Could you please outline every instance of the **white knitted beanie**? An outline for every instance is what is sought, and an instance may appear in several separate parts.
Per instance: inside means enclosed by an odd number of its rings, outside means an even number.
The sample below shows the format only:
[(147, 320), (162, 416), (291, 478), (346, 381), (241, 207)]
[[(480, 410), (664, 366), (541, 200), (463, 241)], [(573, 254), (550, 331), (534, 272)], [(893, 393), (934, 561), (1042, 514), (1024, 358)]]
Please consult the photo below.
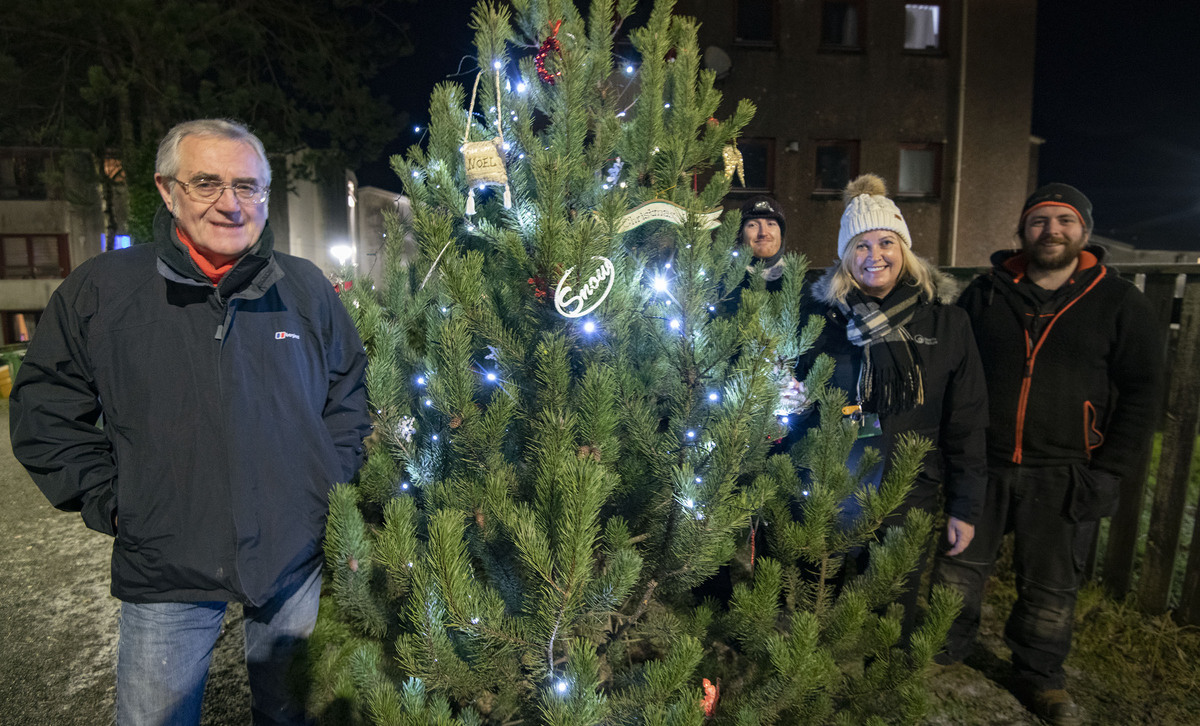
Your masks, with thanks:
[(847, 253), (850, 242), (854, 237), (864, 232), (875, 230), (888, 230), (896, 233), (911, 250), (912, 242), (908, 227), (900, 211), (894, 202), (886, 196), (887, 192), (885, 183), (879, 176), (872, 174), (864, 174), (851, 181), (844, 193), (846, 207), (841, 219), (838, 243), (838, 258), (842, 258)]

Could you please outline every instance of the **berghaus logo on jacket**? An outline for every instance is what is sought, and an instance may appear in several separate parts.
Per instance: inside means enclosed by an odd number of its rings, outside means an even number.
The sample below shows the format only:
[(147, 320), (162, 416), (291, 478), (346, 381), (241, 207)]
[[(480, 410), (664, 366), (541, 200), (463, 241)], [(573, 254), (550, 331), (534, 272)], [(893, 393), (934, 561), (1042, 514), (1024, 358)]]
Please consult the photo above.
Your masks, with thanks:
[(301, 337), (297, 334), (283, 331), (275, 332), (275, 340), (281, 340), (289, 338), (295, 339), (299, 339)]

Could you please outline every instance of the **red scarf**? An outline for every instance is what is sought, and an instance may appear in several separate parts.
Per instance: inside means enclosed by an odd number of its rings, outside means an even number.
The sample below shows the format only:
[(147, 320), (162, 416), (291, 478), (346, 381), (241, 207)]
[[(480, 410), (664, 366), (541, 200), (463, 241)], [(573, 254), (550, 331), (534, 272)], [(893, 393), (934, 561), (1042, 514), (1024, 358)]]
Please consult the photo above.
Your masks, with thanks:
[(183, 242), (191, 257), (203, 274), (209, 278), (214, 287), (218, 284), (225, 274), (229, 272), (237, 262), (236, 258), (218, 266), (211, 261), (198, 249), (182, 227), (176, 226), (176, 232), (179, 239)]

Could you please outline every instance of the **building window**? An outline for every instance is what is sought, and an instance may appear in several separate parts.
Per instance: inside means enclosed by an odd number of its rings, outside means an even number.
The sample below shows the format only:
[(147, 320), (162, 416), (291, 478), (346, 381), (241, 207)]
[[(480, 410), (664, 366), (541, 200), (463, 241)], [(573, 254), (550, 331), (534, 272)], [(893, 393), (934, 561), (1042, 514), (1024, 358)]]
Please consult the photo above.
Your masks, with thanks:
[(827, 49), (858, 50), (862, 48), (863, 29), (865, 22), (865, 3), (861, 0), (827, 0), (823, 3), (822, 14), (821, 47)]
[(44, 200), (49, 198), (45, 177), (49, 167), (50, 157), (47, 153), (36, 151), (11, 151), (0, 152), (0, 199)]
[(941, 17), (941, 6), (937, 4), (905, 4), (905, 37), (904, 46), (905, 50), (930, 51), (941, 51), (940, 21)]
[(936, 198), (940, 196), (941, 158), (942, 144), (906, 144), (900, 148), (900, 167), (897, 194), (900, 196)]
[(66, 277), (69, 268), (68, 235), (0, 235), (0, 279), (49, 279)]
[(776, 23), (776, 8), (777, 0), (735, 0), (736, 42), (740, 44), (755, 45), (774, 45), (776, 41), (775, 33)]
[(852, 178), (858, 176), (859, 150), (859, 142), (855, 140), (817, 140), (815, 146), (815, 175), (814, 194), (841, 194)]
[(774, 187), (775, 143), (774, 138), (744, 138), (738, 140), (737, 145), (743, 159), (745, 185), (744, 189), (737, 185), (738, 180), (736, 176), (730, 193), (746, 192), (753, 193), (772, 193)]

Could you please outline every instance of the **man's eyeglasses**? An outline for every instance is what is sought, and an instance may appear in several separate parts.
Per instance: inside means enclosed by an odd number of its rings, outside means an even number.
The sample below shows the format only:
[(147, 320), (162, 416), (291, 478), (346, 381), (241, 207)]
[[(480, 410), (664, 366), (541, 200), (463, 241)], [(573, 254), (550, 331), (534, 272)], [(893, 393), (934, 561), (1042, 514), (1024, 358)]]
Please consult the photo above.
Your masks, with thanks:
[(216, 200), (223, 194), (226, 189), (231, 189), (236, 197), (241, 201), (253, 204), (261, 204), (267, 200), (270, 188), (244, 182), (226, 184), (213, 180), (203, 180), (191, 182), (185, 182), (175, 178), (170, 179), (180, 185), (186, 193), (198, 199), (211, 202)]

